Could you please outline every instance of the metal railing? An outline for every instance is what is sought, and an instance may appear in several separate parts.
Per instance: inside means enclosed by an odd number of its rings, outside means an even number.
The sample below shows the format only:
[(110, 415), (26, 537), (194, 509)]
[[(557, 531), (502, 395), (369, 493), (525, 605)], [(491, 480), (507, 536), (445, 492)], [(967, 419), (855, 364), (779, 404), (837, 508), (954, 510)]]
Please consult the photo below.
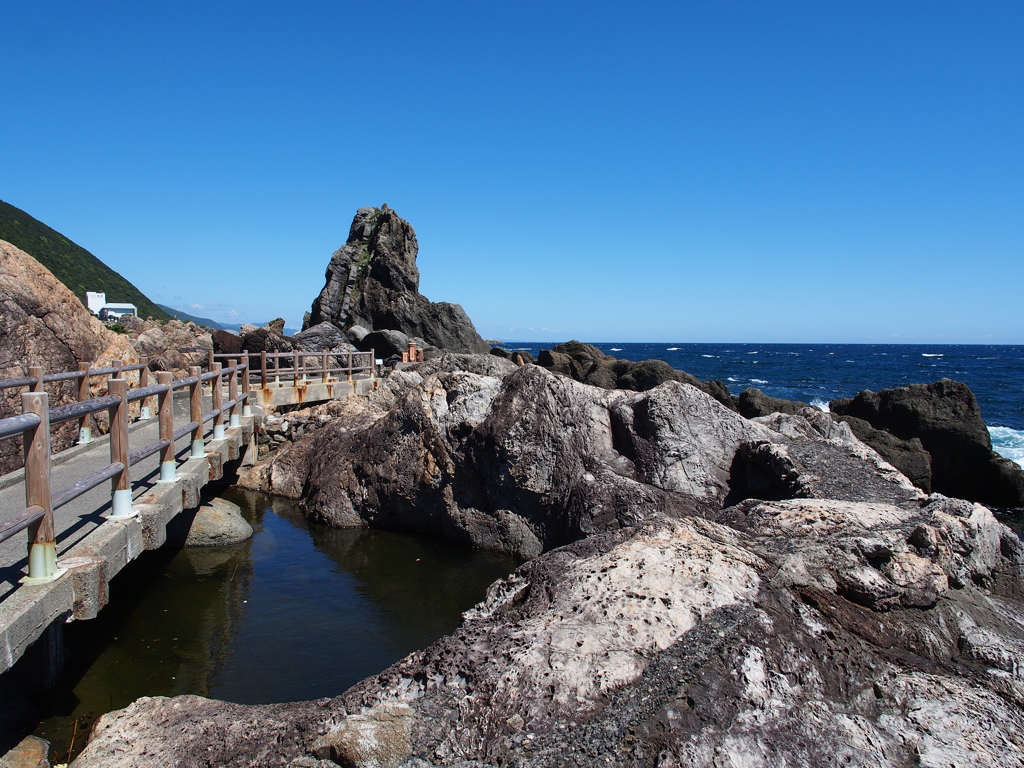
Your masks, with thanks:
[[(0, 525), (0, 543), (24, 530), (28, 530), (29, 568), (24, 583), (41, 583), (53, 580), (63, 573), (57, 566), (53, 511), (109, 479), (111, 483), (111, 519), (133, 518), (130, 468), (155, 453), (161, 453), (159, 483), (177, 482), (174, 443), (191, 432), (190, 458), (205, 457), (204, 425), (213, 419), (213, 441), (225, 438), (225, 413), (230, 427), (240, 426), (239, 405), (243, 416), (249, 416), (248, 356), (244, 354), (242, 364), (232, 357), (227, 368), (216, 362), (206, 374), (197, 366), (189, 368), (189, 377), (173, 381), (171, 372), (157, 372), (157, 384), (149, 385), (147, 363), (92, 370), (86, 362), (76, 371), (43, 375), (40, 367), (30, 367), (28, 378), (0, 380), (0, 389), (27, 385), (32, 390), (21, 394), (22, 414), (0, 419), (0, 440), (22, 436), (24, 448), (26, 509)], [(52, 465), (50, 431), (51, 426), (75, 419), (82, 421), (105, 409), (109, 414), (110, 464), (53, 493), (51, 486)], [(157, 398), (159, 440), (129, 453), (128, 404)], [(49, 408), (49, 394), (42, 390), (42, 383), (80, 378), (79, 402)], [(185, 388), (189, 389), (190, 423), (174, 428), (173, 392)], [(82, 392), (88, 393), (89, 376), (110, 374), (105, 397), (82, 397)], [(213, 410), (203, 413), (201, 387), (206, 381), (211, 383)], [(140, 369), (140, 386), (130, 390), (122, 372)], [(223, 402), (223, 378), (227, 377), (229, 401)], [(80, 426), (80, 438), (86, 428)], [(242, 380), (239, 393), (239, 373)]]

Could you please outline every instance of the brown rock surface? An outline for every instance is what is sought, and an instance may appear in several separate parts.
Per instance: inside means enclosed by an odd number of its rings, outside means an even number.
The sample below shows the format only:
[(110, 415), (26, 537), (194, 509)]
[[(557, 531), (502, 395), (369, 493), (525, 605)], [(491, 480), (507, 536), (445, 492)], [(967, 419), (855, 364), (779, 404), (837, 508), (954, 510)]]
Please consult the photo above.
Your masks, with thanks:
[[(82, 304), (77, 297), (31, 256), (4, 241), (0, 241), (0, 304), (3, 308), (0, 324), (0, 378), (18, 378), (26, 375), (26, 365), (35, 364), (42, 366), (45, 373), (77, 370), (79, 362), (95, 362), (94, 367), (107, 367), (119, 361), (129, 364), (139, 362), (127, 336), (109, 331)], [(20, 439), (0, 442), (0, 472), (8, 472), (22, 466)], [(77, 380), (45, 385), (52, 405), (61, 405), (77, 400)], [(21, 413), (20, 394), (26, 389), (4, 389), (0, 395), (0, 416)], [(52, 431), (52, 444), (55, 452), (69, 447), (77, 437), (75, 424), (68, 424)], [(95, 394), (105, 394), (105, 381), (94, 377), (91, 388)], [(102, 414), (97, 416), (102, 429), (105, 420)]]

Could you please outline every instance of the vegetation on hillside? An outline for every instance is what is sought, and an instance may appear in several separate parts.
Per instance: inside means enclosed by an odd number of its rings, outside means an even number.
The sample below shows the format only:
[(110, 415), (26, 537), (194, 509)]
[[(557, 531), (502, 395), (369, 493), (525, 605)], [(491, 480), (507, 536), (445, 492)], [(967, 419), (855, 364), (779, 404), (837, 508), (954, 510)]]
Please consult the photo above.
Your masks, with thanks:
[(88, 251), (23, 211), (0, 200), (0, 238), (28, 253), (47, 268), (85, 304), (86, 291), (105, 292), (109, 303), (132, 303), (137, 307), (139, 316), (165, 320), (170, 319), (170, 315), (149, 299), (131, 283)]
[(224, 329), (224, 326), (211, 319), (193, 315), (162, 304), (156, 304), (159, 308), (167, 312), (169, 315), (182, 321), (190, 321), (200, 326), (204, 326), (213, 329)]

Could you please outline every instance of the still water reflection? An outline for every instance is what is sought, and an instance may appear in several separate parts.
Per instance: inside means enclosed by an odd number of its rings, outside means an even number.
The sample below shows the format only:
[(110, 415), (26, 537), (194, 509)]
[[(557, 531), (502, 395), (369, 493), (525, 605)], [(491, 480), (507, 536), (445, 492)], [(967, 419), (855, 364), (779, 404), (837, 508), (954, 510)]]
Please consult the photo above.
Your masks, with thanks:
[(489, 583), (511, 571), (516, 563), (505, 556), (465, 549), (438, 539), (363, 529), (341, 531), (308, 524), (292, 502), (250, 492), (232, 491), (227, 497), (240, 505), (256, 531), (252, 541), (230, 547), (159, 554), (126, 570), (113, 584), (111, 604), (93, 621), (70, 625), (66, 640), (72, 658), (66, 687), (32, 702), (41, 723), (34, 732), (52, 742), (55, 759), (64, 760), (77, 726), (76, 754), (93, 720), (107, 710), (124, 707), (140, 696), (196, 694), (247, 704), (290, 701), (333, 696), (456, 628), (462, 612), (481, 600)]

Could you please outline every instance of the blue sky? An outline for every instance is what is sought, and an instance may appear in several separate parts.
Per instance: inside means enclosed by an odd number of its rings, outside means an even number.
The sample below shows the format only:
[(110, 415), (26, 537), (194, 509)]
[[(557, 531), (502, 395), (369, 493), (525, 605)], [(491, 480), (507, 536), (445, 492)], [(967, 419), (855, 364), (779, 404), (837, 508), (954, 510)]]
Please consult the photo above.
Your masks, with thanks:
[(915, 342), (1024, 343), (1024, 44), (1024, 2), (849, 2), (501, 3), (30, 2), (3, 0), (5, 117), (0, 126), (0, 195), (85, 246), (156, 301), (225, 322), (264, 321), (279, 315), (296, 327), (322, 286), (324, 270), (359, 206), (387, 203), (416, 227), (422, 292), (432, 300), (462, 303), (483, 336), (518, 340)]

